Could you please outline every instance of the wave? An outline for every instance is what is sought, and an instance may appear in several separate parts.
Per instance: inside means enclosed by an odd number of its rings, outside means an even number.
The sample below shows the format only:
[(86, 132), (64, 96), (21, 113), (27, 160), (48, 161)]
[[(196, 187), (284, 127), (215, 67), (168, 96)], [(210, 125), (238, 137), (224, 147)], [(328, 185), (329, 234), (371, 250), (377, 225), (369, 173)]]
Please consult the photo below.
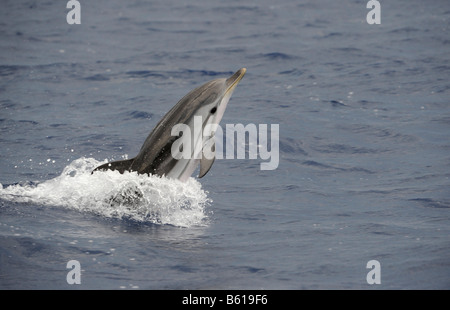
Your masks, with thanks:
[(450, 204), (448, 200), (447, 201), (443, 200), (437, 200), (429, 198), (416, 198), (414, 199), (410, 199), (408, 200), (413, 201), (419, 203), (424, 207), (431, 208), (446, 209), (450, 208)]
[(134, 78), (143, 78), (154, 77), (164, 79), (170, 79), (174, 77), (180, 78), (191, 78), (196, 76), (201, 77), (224, 78), (229, 76), (235, 72), (231, 71), (214, 71), (208, 70), (186, 69), (181, 69), (174, 71), (165, 71), (149, 70), (129, 71), (125, 72), (129, 77)]
[(267, 53), (259, 55), (262, 57), (269, 60), (292, 60), (298, 58), (297, 56), (290, 55), (285, 53), (277, 52), (270, 52), (272, 53)]
[(212, 201), (196, 179), (191, 178), (186, 182), (156, 176), (140, 175), (128, 172), (121, 174), (116, 171), (107, 171), (90, 174), (94, 168), (106, 162), (82, 157), (69, 164), (58, 177), (38, 183), (30, 182), (11, 185), (4, 187), (0, 184), (0, 199), (14, 202), (60, 207), (83, 212), (87, 212), (106, 217), (124, 219), (157, 224), (165, 224), (183, 227), (202, 226), (206, 225), (208, 220), (206, 209)]

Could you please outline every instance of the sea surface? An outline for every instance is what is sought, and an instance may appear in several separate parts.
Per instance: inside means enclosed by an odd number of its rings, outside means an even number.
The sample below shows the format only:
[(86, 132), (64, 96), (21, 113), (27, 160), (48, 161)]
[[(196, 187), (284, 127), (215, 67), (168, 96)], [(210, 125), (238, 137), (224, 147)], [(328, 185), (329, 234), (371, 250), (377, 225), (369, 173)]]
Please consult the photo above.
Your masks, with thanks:
[[(0, 12), (0, 289), (395, 289), (450, 289), (450, 1), (441, 0), (380, 1), (381, 24), (367, 23), (367, 1), (230, 0), (156, 1), (80, 1), (81, 24), (67, 24), (67, 1), (4, 0)], [(227, 77), (243, 66), (248, 69), (233, 95), (220, 125), (231, 124), (278, 124), (279, 165), (273, 170), (260, 170), (265, 158), (217, 159), (207, 176), (198, 179), (196, 173), (186, 182), (130, 173), (107, 172), (91, 174), (92, 169), (107, 161), (134, 157), (157, 122), (190, 90), (212, 79)], [(80, 284), (69, 284), (74, 271), (67, 262), (75, 260), (81, 267)], [(368, 265), (373, 259), (380, 265)]]

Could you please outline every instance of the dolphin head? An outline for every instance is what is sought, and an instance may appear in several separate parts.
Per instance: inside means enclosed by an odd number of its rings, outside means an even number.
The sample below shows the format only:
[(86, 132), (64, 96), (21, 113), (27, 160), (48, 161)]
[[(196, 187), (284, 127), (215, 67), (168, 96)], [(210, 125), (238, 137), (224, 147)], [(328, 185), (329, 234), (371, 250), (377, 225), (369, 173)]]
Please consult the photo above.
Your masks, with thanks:
[(209, 124), (219, 124), (223, 116), (230, 98), (238, 84), (245, 74), (246, 72), (246, 68), (241, 68), (230, 77), (228, 78), (222, 78), (211, 81), (203, 85), (198, 90), (201, 94), (198, 99), (197, 104), (197, 109), (193, 114), (204, 117), (203, 118), (204, 125)]
[[(215, 131), (223, 116), (230, 98), (238, 84), (246, 72), (246, 68), (241, 68), (228, 78), (222, 78), (213, 80), (202, 85), (185, 96), (188, 100), (180, 99), (181, 105), (185, 111), (190, 111), (189, 116), (184, 123), (191, 128), (191, 160), (180, 160), (178, 165), (183, 167), (181, 174), (179, 169), (174, 169), (166, 175), (173, 176), (179, 179), (184, 180), (189, 177), (198, 165), (198, 160), (200, 160), (200, 170), (199, 177), (203, 177), (210, 169), (215, 159)], [(204, 147), (209, 141), (209, 156), (205, 157)], [(201, 119), (200, 125), (195, 119)], [(197, 131), (195, 128), (202, 129)], [(192, 105), (189, 109), (189, 105)]]

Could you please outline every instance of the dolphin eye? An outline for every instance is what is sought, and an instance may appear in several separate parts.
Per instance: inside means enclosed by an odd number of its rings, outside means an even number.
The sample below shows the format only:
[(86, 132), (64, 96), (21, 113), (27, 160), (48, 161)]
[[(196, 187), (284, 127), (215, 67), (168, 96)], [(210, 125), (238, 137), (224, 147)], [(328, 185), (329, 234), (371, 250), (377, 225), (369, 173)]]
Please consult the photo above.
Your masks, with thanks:
[(215, 113), (217, 110), (216, 106), (215, 108), (214, 106), (210, 111), (211, 114), (215, 114)]

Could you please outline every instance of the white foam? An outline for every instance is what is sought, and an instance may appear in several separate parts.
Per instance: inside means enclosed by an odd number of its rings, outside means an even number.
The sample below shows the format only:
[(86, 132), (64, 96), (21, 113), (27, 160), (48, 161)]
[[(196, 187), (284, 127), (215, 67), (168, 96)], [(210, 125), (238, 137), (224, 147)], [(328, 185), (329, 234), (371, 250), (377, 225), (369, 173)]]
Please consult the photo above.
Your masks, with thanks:
[(17, 184), (4, 187), (0, 185), (0, 198), (7, 200), (42, 205), (63, 207), (84, 212), (89, 212), (108, 217), (132, 220), (185, 227), (205, 225), (207, 221), (207, 217), (205, 209), (211, 201), (196, 179), (190, 178), (185, 182), (172, 179), (126, 172), (122, 175), (116, 171), (108, 171), (91, 173), (94, 168), (104, 163), (91, 158), (82, 158), (74, 161), (68, 165), (58, 177), (36, 184)]

